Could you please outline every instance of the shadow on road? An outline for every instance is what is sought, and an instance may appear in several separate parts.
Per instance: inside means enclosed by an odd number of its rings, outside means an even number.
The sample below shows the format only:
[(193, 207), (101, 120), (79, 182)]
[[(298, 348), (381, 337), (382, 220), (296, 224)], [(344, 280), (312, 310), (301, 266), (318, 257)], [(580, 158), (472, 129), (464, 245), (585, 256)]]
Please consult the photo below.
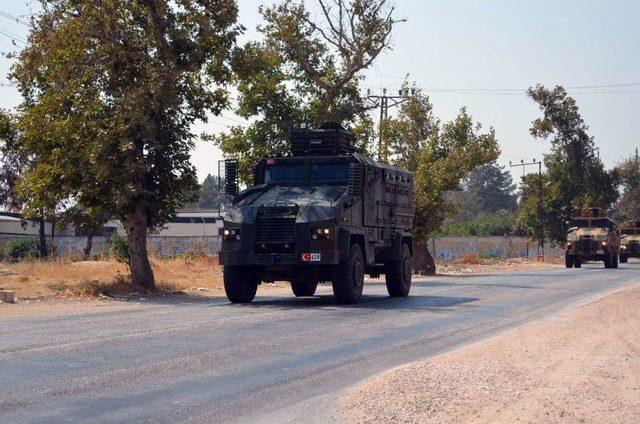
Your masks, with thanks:
[(406, 298), (391, 298), (387, 296), (371, 296), (363, 295), (360, 303), (353, 305), (338, 305), (331, 294), (311, 297), (302, 298), (288, 297), (258, 297), (250, 304), (238, 306), (250, 308), (263, 308), (267, 307), (283, 309), (308, 308), (329, 308), (352, 309), (369, 309), (386, 310), (393, 309), (406, 311), (425, 310), (441, 310), (454, 307), (459, 305), (471, 303), (479, 300), (479, 298), (471, 297), (452, 297), (411, 295)]

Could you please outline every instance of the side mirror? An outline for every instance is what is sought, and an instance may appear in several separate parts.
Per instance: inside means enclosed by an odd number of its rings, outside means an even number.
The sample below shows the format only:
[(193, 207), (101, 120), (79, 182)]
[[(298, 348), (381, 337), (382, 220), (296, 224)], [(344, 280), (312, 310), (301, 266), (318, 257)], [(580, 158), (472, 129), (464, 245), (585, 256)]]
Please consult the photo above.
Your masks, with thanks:
[(348, 192), (350, 196), (362, 196), (364, 193), (364, 183), (365, 165), (358, 163), (351, 163), (349, 169)]
[(230, 197), (235, 197), (238, 193), (238, 161), (234, 159), (226, 159), (223, 161), (224, 165), (224, 188), (223, 193)]

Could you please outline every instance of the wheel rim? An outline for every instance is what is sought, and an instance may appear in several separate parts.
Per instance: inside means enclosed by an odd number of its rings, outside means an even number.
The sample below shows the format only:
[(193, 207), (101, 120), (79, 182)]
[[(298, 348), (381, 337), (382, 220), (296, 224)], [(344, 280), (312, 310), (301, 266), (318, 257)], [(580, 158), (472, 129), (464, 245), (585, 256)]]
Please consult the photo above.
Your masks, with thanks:
[(405, 283), (408, 283), (410, 279), (411, 273), (411, 262), (409, 259), (405, 259), (403, 269), (403, 279)]
[(354, 281), (354, 285), (355, 287), (359, 287), (363, 285), (364, 275), (362, 264), (358, 261), (354, 263), (353, 273)]

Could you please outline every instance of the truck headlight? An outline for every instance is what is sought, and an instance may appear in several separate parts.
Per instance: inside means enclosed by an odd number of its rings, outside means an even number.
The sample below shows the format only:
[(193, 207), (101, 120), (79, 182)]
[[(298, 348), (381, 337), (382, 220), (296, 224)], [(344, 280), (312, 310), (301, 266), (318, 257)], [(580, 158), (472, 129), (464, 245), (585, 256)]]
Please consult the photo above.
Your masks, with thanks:
[(623, 250), (628, 248), (627, 247), (626, 245), (625, 245), (621, 245), (621, 247)]
[(321, 228), (316, 228), (311, 230), (311, 238), (314, 240), (326, 240), (331, 239), (332, 233), (332, 232), (331, 228), (327, 227), (319, 227)]
[(227, 228), (223, 229), (222, 234), (224, 240), (240, 240), (240, 230), (238, 229), (234, 229)]
[(606, 241), (602, 241), (601, 245), (604, 246), (606, 246), (607, 242), (606, 244)]

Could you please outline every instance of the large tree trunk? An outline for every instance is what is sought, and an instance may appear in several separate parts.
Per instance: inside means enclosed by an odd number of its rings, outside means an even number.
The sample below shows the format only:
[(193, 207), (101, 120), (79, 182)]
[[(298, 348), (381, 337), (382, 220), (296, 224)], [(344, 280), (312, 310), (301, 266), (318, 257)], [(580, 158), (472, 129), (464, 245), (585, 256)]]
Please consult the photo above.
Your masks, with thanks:
[(50, 246), (49, 253), (51, 256), (55, 256), (56, 252), (55, 237), (55, 229), (56, 223), (55, 214), (52, 215), (51, 224), (51, 242)]
[(414, 246), (414, 252), (412, 261), (414, 270), (419, 274), (428, 275), (434, 275), (436, 271), (436, 266), (434, 258), (431, 254), (428, 245), (428, 239), (427, 241), (416, 243)]
[(83, 250), (83, 255), (85, 260), (88, 260), (90, 257), (92, 246), (93, 233), (90, 231), (87, 236), (87, 238), (85, 246)]
[(134, 211), (127, 214), (123, 222), (128, 239), (129, 266), (133, 284), (141, 286), (148, 289), (155, 289), (154, 275), (148, 258), (147, 247), (147, 230), (148, 222), (145, 209), (139, 205)]
[(425, 245), (425, 264), (424, 273), (427, 275), (435, 275), (436, 273), (436, 267), (435, 260), (430, 251), (428, 246), (428, 242), (426, 242)]
[(39, 245), (40, 255), (42, 258), (46, 257), (47, 253), (47, 249), (45, 233), (45, 222), (44, 217), (40, 217), (39, 222)]

